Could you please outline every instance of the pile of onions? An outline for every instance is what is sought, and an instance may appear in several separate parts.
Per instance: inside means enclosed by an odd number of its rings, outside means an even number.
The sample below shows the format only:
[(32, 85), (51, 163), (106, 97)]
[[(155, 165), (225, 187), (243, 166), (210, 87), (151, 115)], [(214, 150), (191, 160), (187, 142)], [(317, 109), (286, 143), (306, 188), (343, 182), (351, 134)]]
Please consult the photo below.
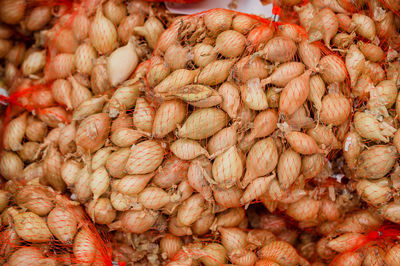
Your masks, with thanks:
[[(20, 14), (0, 12), (0, 20), (11, 25), (18, 23), (46, 39), (46, 47), (38, 39), (35, 47), (12, 43), (9, 27), (0, 25), (0, 57), (5, 57), (5, 85), (11, 93), (22, 93), (17, 102), (24, 108), (11, 108), (11, 118), (2, 131), (2, 149), (0, 159), (0, 174), (6, 181), (4, 191), (0, 191), (1, 219), (15, 244), (25, 243), (21, 249), (7, 244), (4, 253), (8, 264), (17, 265), (22, 258), (37, 264), (55, 264), (62, 258), (67, 263), (94, 264), (111, 256), (94, 227), (110, 230), (114, 260), (157, 265), (217, 265), (229, 263), (237, 265), (309, 265), (308, 261), (316, 263), (372, 264), (374, 253), (378, 262), (395, 265), (400, 256), (398, 244), (382, 241), (384, 248), (363, 244), (382, 240), (372, 233), (386, 222), (400, 225), (400, 168), (397, 159), (400, 148), (399, 118), (400, 113), (398, 44), (400, 23), (392, 11), (376, 0), (371, 5), (371, 16), (366, 12), (358, 12), (355, 3), (341, 0), (315, 1), (293, 9), (298, 12), (301, 26), (286, 24), (277, 26), (266, 20), (223, 9), (216, 9), (190, 16), (173, 17), (157, 4), (135, 1), (108, 0), (91, 7), (96, 1), (77, 6), (73, 17), (69, 12), (58, 14), (58, 23), (49, 22), (54, 14), (44, 8), (30, 11), (29, 19)], [(71, 252), (52, 256), (50, 242), (54, 240), (73, 247)], [(0, 7), (13, 8), (13, 1), (0, 0)], [(300, 1), (282, 1), (287, 6), (295, 6)], [(198, 240), (211, 234), (214, 242)], [(259, 216), (259, 209), (268, 214)], [(347, 182), (340, 182), (344, 174)], [(33, 20), (38, 15), (43, 21)]]

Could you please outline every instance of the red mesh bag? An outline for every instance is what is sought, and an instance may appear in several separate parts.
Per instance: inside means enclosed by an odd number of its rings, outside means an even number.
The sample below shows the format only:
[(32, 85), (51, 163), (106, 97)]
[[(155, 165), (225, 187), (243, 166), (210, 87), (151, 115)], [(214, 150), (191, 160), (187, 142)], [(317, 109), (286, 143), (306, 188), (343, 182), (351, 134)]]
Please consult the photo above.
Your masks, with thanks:
[(98, 265), (111, 265), (111, 248), (108, 243), (109, 237), (106, 232), (96, 228), (79, 205), (79, 203), (71, 201), (48, 187), (40, 185), (29, 185), (23, 186), (8, 182), (6, 189), (12, 192), (10, 207), (6, 208), (2, 214), (3, 229), (1, 233), (1, 252), (2, 260), (10, 265), (18, 265), (22, 262), (43, 263), (54, 265), (62, 264), (67, 265), (78, 263), (94, 263)]

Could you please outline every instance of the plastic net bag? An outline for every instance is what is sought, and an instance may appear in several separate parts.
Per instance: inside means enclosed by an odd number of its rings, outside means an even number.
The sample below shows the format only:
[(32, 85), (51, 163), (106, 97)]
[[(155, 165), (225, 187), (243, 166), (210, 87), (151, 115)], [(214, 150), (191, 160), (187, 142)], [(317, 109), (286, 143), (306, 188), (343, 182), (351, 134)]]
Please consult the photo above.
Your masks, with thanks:
[(111, 265), (111, 248), (108, 243), (109, 237), (106, 232), (95, 227), (77, 202), (72, 201), (48, 187), (38, 184), (22, 185), (16, 182), (9, 181), (1, 192), (3, 204), (6, 200), (2, 214), (1, 251), (1, 260), (9, 265), (17, 265), (28, 262), (39, 264), (54, 265), (66, 265), (86, 263), (100, 265)]

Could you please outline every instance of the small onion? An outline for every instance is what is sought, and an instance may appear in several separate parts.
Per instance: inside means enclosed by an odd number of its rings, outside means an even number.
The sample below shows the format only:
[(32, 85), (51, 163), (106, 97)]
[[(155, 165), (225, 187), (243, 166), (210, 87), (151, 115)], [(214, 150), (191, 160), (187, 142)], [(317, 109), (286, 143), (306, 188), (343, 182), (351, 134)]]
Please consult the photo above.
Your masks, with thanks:
[(58, 206), (52, 210), (49, 214), (47, 218), (47, 223), (48, 227), (55, 237), (59, 240), (63, 242), (69, 242), (73, 240), (77, 231), (78, 223), (72, 211)]
[(117, 44), (117, 37), (118, 37), (116, 29), (112, 22), (103, 15), (101, 8), (98, 8), (94, 19), (91, 23), (89, 34), (89, 37), (94, 48), (101, 54), (109, 53), (116, 48)]
[(151, 172), (158, 168), (162, 161), (164, 155), (164, 151), (160, 144), (152, 140), (148, 140), (140, 143), (132, 147), (130, 156), (129, 157), (125, 168), (127, 173), (132, 174), (146, 174)]
[(104, 113), (99, 113), (90, 116), (84, 119), (79, 126), (76, 133), (76, 142), (77, 146), (87, 151), (94, 152), (101, 148), (104, 144), (106, 139), (107, 139), (110, 128), (110, 119), (108, 115)]

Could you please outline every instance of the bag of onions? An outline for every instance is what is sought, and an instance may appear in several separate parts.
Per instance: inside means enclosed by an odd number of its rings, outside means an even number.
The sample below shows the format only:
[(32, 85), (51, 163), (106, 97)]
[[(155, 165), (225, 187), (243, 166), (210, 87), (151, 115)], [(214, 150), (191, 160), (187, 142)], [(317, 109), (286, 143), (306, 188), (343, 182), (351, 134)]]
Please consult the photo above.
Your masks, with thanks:
[(1, 213), (2, 229), (0, 235), (2, 265), (5, 261), (7, 265), (19, 265), (29, 262), (35, 265), (61, 265), (80, 264), (111, 265), (111, 253), (107, 235), (96, 229), (77, 201), (72, 201), (49, 187), (34, 183), (23, 185), (13, 181), (8, 181), (5, 186), (0, 192), (1, 198)]

